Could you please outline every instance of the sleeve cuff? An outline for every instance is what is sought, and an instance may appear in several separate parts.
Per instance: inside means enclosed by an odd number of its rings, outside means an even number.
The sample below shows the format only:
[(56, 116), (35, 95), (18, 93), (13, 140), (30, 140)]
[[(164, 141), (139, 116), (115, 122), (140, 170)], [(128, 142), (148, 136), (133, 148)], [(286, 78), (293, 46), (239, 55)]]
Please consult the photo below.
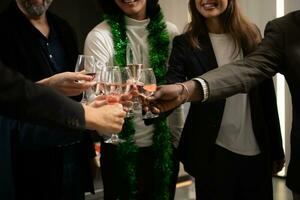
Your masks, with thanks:
[(203, 98), (202, 102), (204, 102), (208, 100), (209, 95), (208, 86), (206, 82), (201, 78), (193, 78), (192, 80), (196, 81), (202, 86), (203, 94)]

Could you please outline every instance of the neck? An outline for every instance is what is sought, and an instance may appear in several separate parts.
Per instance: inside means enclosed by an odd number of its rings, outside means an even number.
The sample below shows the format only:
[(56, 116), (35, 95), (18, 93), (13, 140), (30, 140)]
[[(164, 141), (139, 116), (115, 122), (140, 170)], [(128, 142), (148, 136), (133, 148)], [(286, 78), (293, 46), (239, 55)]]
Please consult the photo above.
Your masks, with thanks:
[(145, 14), (145, 16), (143, 15), (131, 15), (127, 16), (133, 19), (138, 20), (140, 21), (143, 20), (147, 18)]
[(49, 25), (45, 14), (43, 14), (43, 15), (37, 18), (29, 18), (30, 23), (37, 29), (47, 38), (48, 38), (50, 30), (50, 26)]
[(205, 22), (209, 32), (211, 33), (220, 34), (225, 32), (224, 29), (223, 25), (220, 19), (218, 18), (209, 18), (208, 20), (207, 18)]

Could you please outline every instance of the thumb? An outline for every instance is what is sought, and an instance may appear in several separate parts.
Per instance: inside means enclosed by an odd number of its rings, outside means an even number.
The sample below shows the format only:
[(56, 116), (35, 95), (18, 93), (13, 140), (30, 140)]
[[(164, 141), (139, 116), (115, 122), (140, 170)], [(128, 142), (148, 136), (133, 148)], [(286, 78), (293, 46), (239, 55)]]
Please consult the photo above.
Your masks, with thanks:
[(149, 97), (147, 97), (147, 100), (150, 102), (156, 101), (157, 100), (161, 98), (162, 98), (163, 94), (162, 91), (162, 87), (160, 86), (158, 86), (157, 89), (154, 94)]

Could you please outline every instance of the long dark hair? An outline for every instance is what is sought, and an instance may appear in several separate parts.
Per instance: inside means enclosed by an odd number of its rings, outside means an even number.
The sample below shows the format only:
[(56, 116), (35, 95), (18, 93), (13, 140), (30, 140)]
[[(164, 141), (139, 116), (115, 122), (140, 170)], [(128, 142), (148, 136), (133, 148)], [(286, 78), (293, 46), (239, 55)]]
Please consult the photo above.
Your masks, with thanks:
[[(98, 0), (99, 7), (102, 14), (111, 15), (124, 15), (124, 13), (117, 5), (114, 0)], [(160, 0), (147, 0), (146, 11), (147, 16), (150, 18), (151, 18), (159, 12), (160, 8), (158, 2)]]
[[(231, 35), (235, 42), (235, 48), (241, 49), (242, 48), (246, 54), (254, 50), (254, 49), (261, 40), (260, 33), (258, 29), (254, 24), (250, 23), (248, 19), (241, 12), (238, 0), (228, 0), (228, 5), (224, 13), (221, 14), (221, 20), (222, 20), (225, 32)], [(199, 37), (206, 35), (208, 31), (205, 23), (205, 19), (199, 12), (196, 7), (195, 0), (189, 0), (189, 7), (191, 14), (191, 21), (188, 25), (186, 31), (187, 36), (190, 43), (193, 48), (201, 48), (201, 44), (199, 42)]]

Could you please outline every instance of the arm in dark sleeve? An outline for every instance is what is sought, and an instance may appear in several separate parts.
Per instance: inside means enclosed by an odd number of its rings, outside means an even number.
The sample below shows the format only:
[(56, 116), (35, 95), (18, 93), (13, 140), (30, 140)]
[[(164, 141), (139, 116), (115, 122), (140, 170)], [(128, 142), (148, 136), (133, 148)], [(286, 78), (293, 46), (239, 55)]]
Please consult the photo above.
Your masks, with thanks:
[(215, 70), (213, 70), (201, 76), (208, 84), (209, 92), (209, 100), (220, 98), (224, 98), (240, 92), (248, 92), (252, 87), (256, 85), (264, 79), (272, 77), (277, 72), (281, 72), (280, 66), (282, 66), (284, 55), (283, 34), (280, 29), (275, 20), (267, 24), (265, 32), (265, 37), (255, 51), (247, 56), (245, 59), (229, 64), (223, 66)]
[(54, 126), (72, 129), (78, 129), (83, 130), (85, 126), (84, 112), (83, 108), (79, 103), (75, 102), (47, 87), (36, 84), (26, 79), (20, 74), (9, 69), (0, 62), (0, 113), (3, 115), (21, 120), (48, 126)]
[(270, 140), (271, 156), (273, 161), (280, 160), (284, 158), (284, 152), (283, 148), (281, 132), (279, 119), (277, 105), (276, 99), (276, 95), (273, 82), (272, 79), (267, 79), (260, 84), (260, 96), (266, 121), (266, 125), (268, 129), (268, 137)]

